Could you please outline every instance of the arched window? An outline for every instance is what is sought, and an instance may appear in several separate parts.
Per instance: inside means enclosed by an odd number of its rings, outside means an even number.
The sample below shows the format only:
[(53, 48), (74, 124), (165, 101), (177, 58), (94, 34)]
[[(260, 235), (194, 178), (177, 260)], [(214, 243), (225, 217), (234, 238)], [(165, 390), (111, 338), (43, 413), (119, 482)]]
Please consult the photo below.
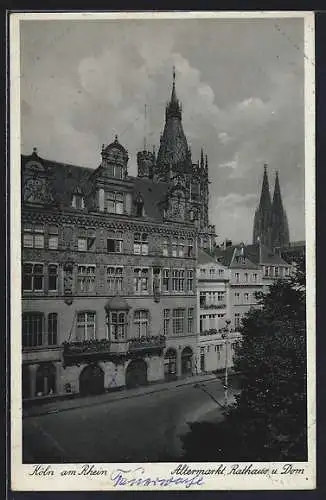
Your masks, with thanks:
[(135, 202), (136, 206), (136, 216), (139, 217), (143, 216), (144, 214), (144, 202), (143, 198), (139, 193), (138, 195)]

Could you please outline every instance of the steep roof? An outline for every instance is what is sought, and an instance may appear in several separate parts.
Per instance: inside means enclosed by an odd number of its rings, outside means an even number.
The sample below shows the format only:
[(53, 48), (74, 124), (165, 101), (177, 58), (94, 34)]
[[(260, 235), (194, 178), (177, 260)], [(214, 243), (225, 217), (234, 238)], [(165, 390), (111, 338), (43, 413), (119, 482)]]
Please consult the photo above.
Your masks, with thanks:
[(218, 264), (218, 263), (215, 257), (213, 257), (203, 250), (199, 248), (198, 251), (198, 257), (197, 261), (199, 265), (210, 263)]
[(247, 245), (245, 250), (247, 255), (249, 259), (258, 264), (277, 265), (287, 265), (287, 264), (278, 253), (272, 252), (269, 248), (262, 244), (260, 245), (261, 249), (259, 249), (259, 243)]

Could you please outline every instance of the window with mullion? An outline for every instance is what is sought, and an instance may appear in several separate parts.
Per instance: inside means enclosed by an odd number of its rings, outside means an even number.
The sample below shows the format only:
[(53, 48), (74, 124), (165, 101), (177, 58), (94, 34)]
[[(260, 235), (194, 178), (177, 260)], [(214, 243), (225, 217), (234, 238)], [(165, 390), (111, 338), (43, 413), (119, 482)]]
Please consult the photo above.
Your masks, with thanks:
[(147, 310), (139, 310), (134, 312), (134, 329), (135, 337), (137, 338), (142, 337), (146, 337), (148, 336), (149, 326), (149, 314)]
[(108, 314), (109, 338), (113, 341), (120, 341), (125, 339), (126, 337), (127, 317), (127, 313), (124, 311), (110, 311)]
[(44, 313), (34, 313), (23, 313), (22, 318), (22, 347), (37, 347), (43, 345), (44, 327)]
[(57, 291), (58, 289), (58, 265), (56, 264), (49, 264), (48, 267), (48, 290), (51, 291)]
[(173, 309), (173, 335), (180, 335), (184, 333), (185, 310), (186, 309), (177, 308), (179, 309)]
[(135, 268), (134, 271), (134, 289), (135, 293), (148, 293), (149, 287), (149, 269), (147, 268)]

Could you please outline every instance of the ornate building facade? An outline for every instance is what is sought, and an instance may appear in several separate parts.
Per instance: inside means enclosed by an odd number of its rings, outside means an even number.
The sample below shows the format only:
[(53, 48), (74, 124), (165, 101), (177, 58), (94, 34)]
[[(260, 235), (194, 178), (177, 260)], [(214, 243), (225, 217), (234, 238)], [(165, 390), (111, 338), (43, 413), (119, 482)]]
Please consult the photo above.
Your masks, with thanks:
[(278, 171), (276, 173), (273, 200), (271, 201), (267, 171), (267, 167), (265, 164), (264, 169), (262, 188), (259, 205), (255, 213), (253, 231), (253, 245), (259, 241), (270, 249), (281, 248), (289, 245), (289, 230), (286, 212), (283, 206), (279, 181)]
[(158, 155), (145, 150), (137, 154), (138, 177), (128, 175), (128, 153), (116, 137), (112, 143), (102, 147), (100, 166), (94, 169), (60, 163), (42, 158), (35, 149), (31, 155), (22, 156), (22, 383), (24, 399), (38, 398), (75, 393), (91, 394), (121, 387), (134, 387), (156, 381), (190, 375), (194, 372), (198, 335), (196, 324), (196, 262), (198, 247), (211, 248), (215, 237), (215, 228), (208, 222), (208, 162), (203, 153), (198, 164), (193, 164), (181, 122), (181, 106), (176, 97), (174, 78), (171, 98), (166, 110), (166, 120)]

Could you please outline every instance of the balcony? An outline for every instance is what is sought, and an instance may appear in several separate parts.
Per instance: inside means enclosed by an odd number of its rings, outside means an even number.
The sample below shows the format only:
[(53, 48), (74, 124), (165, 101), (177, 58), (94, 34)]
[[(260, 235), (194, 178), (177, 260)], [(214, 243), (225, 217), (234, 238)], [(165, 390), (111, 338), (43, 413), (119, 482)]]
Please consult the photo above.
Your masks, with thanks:
[(110, 341), (107, 339), (93, 339), (84, 341), (64, 342), (63, 345), (63, 356), (65, 365), (78, 364), (84, 362), (100, 360), (107, 360), (112, 358), (112, 354), (110, 350)]
[(131, 354), (153, 354), (158, 353), (156, 354), (161, 354), (163, 350), (166, 346), (166, 337), (162, 335), (158, 335), (156, 336), (144, 336), (137, 338), (130, 339), (128, 342), (128, 352)]
[(116, 363), (124, 361), (122, 359), (133, 357), (138, 354), (141, 356), (148, 354), (161, 354), (166, 345), (166, 338), (161, 335), (156, 336), (150, 336), (111, 342), (109, 339), (96, 339), (80, 341), (67, 342), (63, 343), (63, 359), (66, 366), (92, 361), (111, 361)]

